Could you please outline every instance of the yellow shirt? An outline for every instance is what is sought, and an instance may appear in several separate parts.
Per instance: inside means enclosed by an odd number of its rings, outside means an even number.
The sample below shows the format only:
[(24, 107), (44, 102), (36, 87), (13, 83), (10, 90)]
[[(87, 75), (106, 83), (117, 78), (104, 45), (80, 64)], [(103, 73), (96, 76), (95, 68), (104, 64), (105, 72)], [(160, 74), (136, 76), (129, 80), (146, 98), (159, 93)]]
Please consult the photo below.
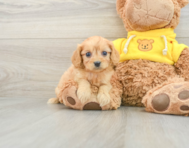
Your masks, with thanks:
[(113, 42), (115, 47), (118, 51), (120, 54), (120, 62), (123, 62), (127, 60), (138, 59), (144, 59), (156, 62), (165, 63), (172, 65), (176, 62), (177, 62), (182, 52), (185, 48), (189, 48), (186, 45), (182, 44), (178, 44), (178, 43), (175, 38), (176, 38), (176, 34), (175, 34), (173, 29), (169, 28), (170, 29), (161, 29), (144, 32), (142, 32), (132, 31), (128, 33), (128, 38), (126, 39), (124, 38), (118, 39)]

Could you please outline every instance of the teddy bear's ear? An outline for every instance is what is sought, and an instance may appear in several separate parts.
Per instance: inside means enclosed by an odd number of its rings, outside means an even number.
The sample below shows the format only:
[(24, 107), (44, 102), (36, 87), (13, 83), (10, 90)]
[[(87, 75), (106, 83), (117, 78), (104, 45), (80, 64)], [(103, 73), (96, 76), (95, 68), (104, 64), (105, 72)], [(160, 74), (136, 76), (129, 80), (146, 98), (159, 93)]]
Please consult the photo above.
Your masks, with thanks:
[(117, 4), (116, 5), (117, 9), (117, 13), (121, 16), (122, 16), (124, 8), (124, 6), (126, 2), (126, 0), (117, 0)]
[(136, 41), (140, 44), (142, 43), (142, 40), (141, 41), (140, 39)]
[(188, 0), (177, 0), (181, 8), (185, 7), (189, 2)]
[(150, 43), (154, 43), (154, 39), (153, 41), (151, 38)]

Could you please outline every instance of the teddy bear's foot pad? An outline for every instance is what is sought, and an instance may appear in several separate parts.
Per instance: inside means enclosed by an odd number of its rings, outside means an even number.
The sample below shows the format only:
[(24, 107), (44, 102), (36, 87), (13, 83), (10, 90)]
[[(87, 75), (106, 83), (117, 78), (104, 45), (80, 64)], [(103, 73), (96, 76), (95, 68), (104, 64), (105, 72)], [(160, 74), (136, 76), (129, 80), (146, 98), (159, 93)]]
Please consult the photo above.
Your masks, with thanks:
[(67, 97), (67, 101), (72, 105), (75, 105), (76, 103), (75, 99), (71, 97)]
[(179, 83), (173, 83), (166, 85), (162, 86), (162, 87), (149, 92), (147, 94), (144, 98), (143, 103), (144, 103), (146, 107), (146, 111), (164, 114), (186, 115), (189, 114), (189, 83), (187, 82), (183, 82)]
[(164, 93), (157, 95), (152, 99), (152, 105), (155, 110), (160, 111), (164, 111), (168, 109), (170, 103), (170, 99), (168, 95), (166, 94), (162, 94)]
[(102, 109), (98, 103), (94, 102), (90, 102), (86, 104), (83, 108), (83, 110), (102, 110)]
[(108, 110), (110, 109), (110, 105), (108, 105), (101, 107), (99, 103), (96, 101), (94, 97), (92, 98), (87, 102), (83, 104), (78, 98), (77, 95), (77, 88), (75, 86), (71, 86), (73, 87), (68, 88), (63, 91), (62, 99), (64, 104), (65, 105), (73, 109), (80, 110)]

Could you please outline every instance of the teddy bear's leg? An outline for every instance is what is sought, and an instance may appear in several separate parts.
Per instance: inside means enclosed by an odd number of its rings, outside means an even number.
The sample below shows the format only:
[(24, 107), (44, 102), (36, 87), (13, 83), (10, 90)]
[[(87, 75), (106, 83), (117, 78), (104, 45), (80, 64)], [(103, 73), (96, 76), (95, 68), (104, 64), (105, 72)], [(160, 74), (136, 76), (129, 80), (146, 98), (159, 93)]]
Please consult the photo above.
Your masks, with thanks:
[(84, 103), (85, 104), (81, 103), (80, 99), (78, 99), (77, 94), (77, 85), (73, 84), (70, 85), (61, 91), (58, 96), (59, 96), (59, 100), (60, 102), (62, 101), (64, 105), (69, 107), (73, 109), (80, 110), (102, 110), (102, 109), (98, 103), (96, 101), (94, 95), (91, 95), (91, 97), (88, 102)]
[(189, 48), (185, 48), (187, 49), (184, 49), (180, 56), (179, 61), (178, 59), (177, 63), (175, 63), (175, 66), (177, 74), (181, 76), (181, 77), (185, 79), (185, 81), (189, 81)]
[(151, 112), (159, 113), (164, 114), (186, 115), (188, 115), (189, 113), (189, 82), (183, 81), (185, 80), (180, 78), (176, 78), (168, 81), (161, 85), (160, 85), (149, 91), (143, 99), (142, 101), (146, 107), (146, 111)]
[(98, 102), (97, 97), (97, 93), (94, 87), (92, 87), (93, 92), (90, 99), (88, 99), (88, 101), (84, 103), (81, 103), (77, 96), (77, 86), (73, 84), (66, 88), (62, 91), (57, 91), (59, 94), (59, 101), (62, 102), (63, 102), (63, 104), (73, 109), (80, 110), (113, 110), (118, 108), (119, 106), (120, 108), (121, 100), (121, 92), (122, 94), (120, 87), (121, 87), (119, 81), (116, 81), (114, 77), (112, 80), (112, 84), (113, 86), (110, 92), (110, 95), (111, 99), (110, 103), (106, 105), (101, 107)]
[(77, 95), (77, 87), (73, 86), (70, 87), (64, 90), (62, 96), (63, 104), (71, 108), (78, 110), (113, 110), (118, 108), (119, 106), (120, 108), (121, 101), (121, 97), (119, 96), (119, 99), (115, 99), (118, 98), (114, 92), (117, 89), (113, 89), (110, 94), (110, 97), (113, 98), (110, 103), (106, 105), (101, 107), (97, 100), (97, 94), (92, 94), (91, 97), (87, 103), (86, 101), (83, 105), (81, 102), (78, 98)]
[(143, 106), (142, 102), (141, 102), (143, 97), (145, 96), (148, 91), (159, 85), (163, 83), (169, 79), (174, 77), (178, 74), (176, 74), (174, 66), (166, 64), (148, 61), (149, 60), (131, 60), (120, 63), (119, 63), (116, 69), (116, 72), (118, 76), (120, 82), (122, 83), (123, 87), (122, 105), (137, 106)]
[(82, 110), (82, 106), (83, 106), (79, 99), (77, 97), (77, 87), (75, 86), (71, 86), (67, 88), (62, 92), (62, 96), (58, 99), (61, 100), (62, 100), (64, 105), (74, 109), (81, 110)]

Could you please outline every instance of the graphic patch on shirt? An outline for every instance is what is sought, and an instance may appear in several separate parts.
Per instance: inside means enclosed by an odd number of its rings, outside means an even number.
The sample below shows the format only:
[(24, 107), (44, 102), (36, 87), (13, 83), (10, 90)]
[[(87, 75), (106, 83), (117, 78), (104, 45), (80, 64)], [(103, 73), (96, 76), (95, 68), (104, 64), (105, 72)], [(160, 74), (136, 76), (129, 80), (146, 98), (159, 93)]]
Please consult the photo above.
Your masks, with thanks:
[(153, 45), (152, 45), (154, 42), (154, 40), (150, 39), (152, 40), (146, 40), (148, 39), (140, 40), (140, 38), (137, 42), (139, 43), (139, 47), (138, 47), (140, 51), (149, 51), (153, 49)]

